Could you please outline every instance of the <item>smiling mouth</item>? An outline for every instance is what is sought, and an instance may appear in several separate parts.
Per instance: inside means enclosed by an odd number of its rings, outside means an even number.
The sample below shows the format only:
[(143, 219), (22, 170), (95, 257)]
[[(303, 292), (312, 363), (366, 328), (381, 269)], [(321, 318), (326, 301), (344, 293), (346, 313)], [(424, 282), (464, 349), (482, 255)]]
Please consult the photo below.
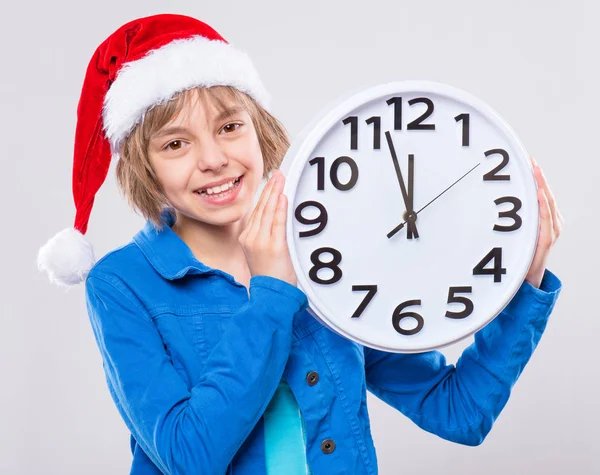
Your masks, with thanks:
[(217, 198), (225, 196), (233, 190), (239, 186), (239, 185), (243, 175), (232, 181), (219, 186), (201, 190), (197, 190), (194, 192), (200, 195), (200, 196), (205, 197)]

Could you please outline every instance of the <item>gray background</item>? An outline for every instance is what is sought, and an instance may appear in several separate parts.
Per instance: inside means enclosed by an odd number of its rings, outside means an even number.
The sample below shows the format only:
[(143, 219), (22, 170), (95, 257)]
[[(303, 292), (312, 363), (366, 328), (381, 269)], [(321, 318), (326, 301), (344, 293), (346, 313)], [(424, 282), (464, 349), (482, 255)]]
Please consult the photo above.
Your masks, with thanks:
[[(369, 394), (372, 427), (381, 474), (530, 474), (599, 474), (600, 464), (591, 451), (600, 444), (595, 428), (599, 425), (597, 351), (600, 327), (594, 304), (597, 285), (592, 278), (600, 263), (595, 245), (599, 229), (597, 218), (598, 146), (598, 6), (593, 0), (551, 1), (374, 1), (334, 1), (169, 2), (170, 12), (190, 14), (209, 23), (237, 46), (249, 52), (273, 97), (273, 109), (294, 136), (326, 103), (355, 88), (391, 80), (428, 78), (465, 89), (493, 106), (515, 130), (546, 173), (567, 223), (548, 265), (566, 285), (542, 341), (484, 445), (472, 448), (449, 443), (421, 430), (396, 411)], [(3, 378), (0, 394), (0, 474), (86, 474), (129, 473), (130, 456), (128, 434), (110, 398), (86, 310), (83, 285), (66, 292), (50, 284), (35, 266), (37, 250), (51, 235), (73, 224), (74, 210), (71, 193), (72, 146), (77, 102), (87, 62), (99, 43), (123, 23), (137, 17), (163, 12), (167, 5), (159, 0), (84, 2), (58, 0), (51, 2), (19, 2), (3, 7), (0, 34), (2, 54), (0, 134), (4, 212), (1, 237), (0, 372)], [(112, 166), (108, 179), (97, 196), (88, 233), (98, 257), (129, 240), (144, 223), (118, 194)], [(469, 340), (443, 351), (454, 362)]]

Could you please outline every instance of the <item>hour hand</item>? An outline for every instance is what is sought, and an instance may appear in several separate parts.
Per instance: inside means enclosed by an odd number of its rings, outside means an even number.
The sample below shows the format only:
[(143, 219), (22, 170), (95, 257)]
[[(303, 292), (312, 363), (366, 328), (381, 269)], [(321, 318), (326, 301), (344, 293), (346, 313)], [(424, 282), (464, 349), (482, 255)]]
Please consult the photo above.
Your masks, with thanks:
[(408, 224), (407, 238), (410, 239), (419, 237), (419, 235), (416, 227), (416, 223), (417, 215), (414, 211), (414, 155), (409, 153), (408, 160), (408, 200), (406, 214), (405, 219), (407, 220)]

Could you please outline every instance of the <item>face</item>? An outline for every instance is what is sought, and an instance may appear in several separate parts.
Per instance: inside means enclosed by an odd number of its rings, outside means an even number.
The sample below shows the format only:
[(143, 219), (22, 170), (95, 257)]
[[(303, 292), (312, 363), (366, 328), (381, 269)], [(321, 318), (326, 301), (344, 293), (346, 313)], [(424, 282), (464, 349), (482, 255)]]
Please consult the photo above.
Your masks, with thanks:
[(234, 102), (226, 102), (226, 108), (222, 111), (208, 99), (194, 98), (188, 101), (179, 114), (151, 137), (148, 147), (149, 159), (163, 188), (163, 192), (180, 217), (211, 225), (224, 226), (238, 222), (252, 210), (254, 195), (262, 178), (264, 169), (263, 158), (255, 129), (250, 114)]

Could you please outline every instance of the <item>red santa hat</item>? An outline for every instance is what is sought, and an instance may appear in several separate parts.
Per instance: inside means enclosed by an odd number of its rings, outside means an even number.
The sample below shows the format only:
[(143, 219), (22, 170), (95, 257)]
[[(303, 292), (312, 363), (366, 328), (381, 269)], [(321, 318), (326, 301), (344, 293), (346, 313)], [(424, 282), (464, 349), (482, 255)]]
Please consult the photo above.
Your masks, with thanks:
[(268, 95), (250, 59), (245, 53), (231, 45), (207, 24), (190, 17), (170, 14), (162, 14), (138, 19), (125, 24), (108, 37), (96, 50), (89, 63), (83, 85), (77, 113), (72, 184), (76, 213), (74, 227), (63, 230), (48, 241), (38, 252), (38, 269), (47, 272), (51, 282), (64, 286), (71, 286), (84, 280), (95, 262), (92, 245), (85, 237), (95, 196), (107, 175), (111, 158), (118, 159), (118, 152), (123, 141), (143, 118), (146, 111), (153, 106), (167, 102), (175, 93), (198, 86), (209, 87), (219, 85), (232, 86), (254, 98), (262, 106), (267, 108)]

